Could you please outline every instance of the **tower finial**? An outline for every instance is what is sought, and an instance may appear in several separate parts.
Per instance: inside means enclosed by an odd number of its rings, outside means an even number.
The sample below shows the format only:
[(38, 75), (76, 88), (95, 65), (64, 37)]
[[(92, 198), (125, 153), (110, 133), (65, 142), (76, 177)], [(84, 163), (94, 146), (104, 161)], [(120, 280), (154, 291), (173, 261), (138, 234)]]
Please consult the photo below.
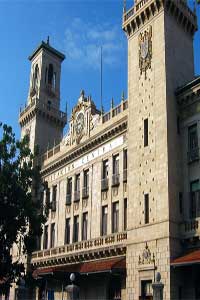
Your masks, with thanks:
[(114, 100), (112, 96), (111, 103), (111, 109), (115, 108), (114, 107)]
[(47, 43), (49, 46), (49, 36), (47, 36)]
[(123, 102), (125, 100), (125, 96), (124, 91), (122, 92), (121, 101)]

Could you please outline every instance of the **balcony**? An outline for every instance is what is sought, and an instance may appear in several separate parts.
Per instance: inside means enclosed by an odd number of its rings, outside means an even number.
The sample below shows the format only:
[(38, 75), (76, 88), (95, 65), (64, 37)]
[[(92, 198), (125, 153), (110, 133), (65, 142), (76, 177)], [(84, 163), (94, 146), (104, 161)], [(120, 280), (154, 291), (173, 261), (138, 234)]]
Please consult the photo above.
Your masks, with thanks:
[(118, 174), (113, 174), (112, 177), (112, 186), (114, 187), (119, 185), (120, 183), (120, 175)]
[(102, 252), (102, 253), (105, 257), (105, 248), (106, 248), (111, 251), (114, 251), (111, 249), (117, 249), (122, 250), (122, 248), (126, 246), (127, 234), (126, 232), (121, 232), (119, 233), (113, 234), (92, 239), (91, 240), (83, 241), (65, 245), (50, 249), (46, 249), (41, 251), (37, 251), (32, 253), (32, 259), (31, 263), (33, 264), (42, 261), (46, 260), (46, 261), (58, 258), (59, 257), (65, 257), (67, 260), (67, 257), (74, 256), (78, 257), (79, 254), (83, 259), (83, 253), (90, 253), (91, 257), (92, 255), (92, 250), (95, 256), (95, 252), (103, 251)]
[(101, 190), (104, 191), (108, 190), (109, 186), (109, 182), (108, 178), (103, 178), (101, 181)]
[(83, 187), (82, 192), (82, 198), (84, 199), (89, 197), (89, 187), (87, 186), (88, 187)]
[(188, 151), (188, 163), (191, 163), (195, 161), (199, 160), (199, 147), (195, 147), (197, 148), (190, 149), (190, 151)]
[(196, 236), (200, 236), (200, 218), (195, 218), (197, 219), (193, 219), (183, 222), (181, 225), (181, 234), (184, 239), (190, 239)]
[(71, 200), (72, 196), (71, 193), (68, 193), (66, 196), (66, 205), (70, 205), (71, 204)]
[(74, 192), (74, 202), (76, 202), (80, 201), (80, 191), (78, 190)]
[(123, 182), (127, 182), (127, 169), (124, 169), (123, 172)]

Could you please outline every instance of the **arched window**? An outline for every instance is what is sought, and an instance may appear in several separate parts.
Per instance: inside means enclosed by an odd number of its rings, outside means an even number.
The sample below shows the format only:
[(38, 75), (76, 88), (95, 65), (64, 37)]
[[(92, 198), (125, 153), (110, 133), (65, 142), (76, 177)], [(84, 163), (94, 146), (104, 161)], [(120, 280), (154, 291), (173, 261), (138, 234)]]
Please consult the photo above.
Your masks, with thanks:
[(38, 87), (39, 70), (38, 63), (35, 67), (35, 68), (33, 76), (33, 87), (36, 91)]
[(55, 91), (56, 87), (56, 73), (54, 71), (53, 76), (53, 88)]
[(52, 85), (53, 77), (53, 65), (51, 64), (49, 64), (48, 75), (48, 84)]

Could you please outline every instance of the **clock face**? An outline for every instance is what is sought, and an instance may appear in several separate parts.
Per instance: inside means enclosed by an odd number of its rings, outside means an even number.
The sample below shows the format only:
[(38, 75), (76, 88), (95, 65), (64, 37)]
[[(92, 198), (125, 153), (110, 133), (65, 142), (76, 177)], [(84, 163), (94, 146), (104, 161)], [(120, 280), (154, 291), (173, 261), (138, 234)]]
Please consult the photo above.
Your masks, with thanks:
[(84, 126), (84, 115), (83, 113), (79, 113), (76, 119), (76, 123), (75, 128), (76, 130), (76, 134), (79, 135), (82, 133)]

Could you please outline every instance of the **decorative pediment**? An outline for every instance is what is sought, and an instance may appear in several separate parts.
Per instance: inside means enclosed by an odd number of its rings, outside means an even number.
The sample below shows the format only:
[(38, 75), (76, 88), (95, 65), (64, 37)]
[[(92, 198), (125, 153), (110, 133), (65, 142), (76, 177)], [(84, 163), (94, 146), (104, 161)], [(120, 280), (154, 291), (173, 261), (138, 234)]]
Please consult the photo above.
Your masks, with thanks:
[(79, 144), (80, 143), (84, 140), (90, 136), (90, 132), (100, 123), (100, 112), (96, 107), (91, 97), (92, 96), (85, 97), (85, 94), (83, 90), (82, 90), (79, 98), (76, 105), (72, 110), (69, 127), (69, 131), (67, 134), (64, 138), (64, 143), (67, 145)]

